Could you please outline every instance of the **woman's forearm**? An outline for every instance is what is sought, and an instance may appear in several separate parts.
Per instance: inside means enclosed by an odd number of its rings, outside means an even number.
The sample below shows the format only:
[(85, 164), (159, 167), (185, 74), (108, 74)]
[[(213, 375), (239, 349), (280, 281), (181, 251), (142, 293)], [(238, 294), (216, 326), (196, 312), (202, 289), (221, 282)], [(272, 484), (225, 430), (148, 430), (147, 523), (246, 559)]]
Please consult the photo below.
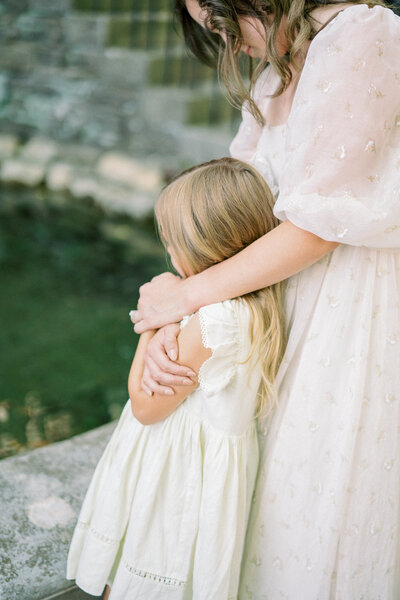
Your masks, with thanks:
[(338, 246), (337, 242), (328, 242), (311, 233), (297, 227), (289, 221), (285, 221), (270, 232), (234, 256), (198, 274), (183, 280), (169, 273), (163, 273), (141, 287), (138, 309), (135, 313), (135, 331), (139, 333), (171, 323), (178, 322), (183, 316), (196, 312), (200, 307), (232, 298), (272, 285), (289, 277), (311, 265)]
[(274, 284), (295, 274), (311, 265), (338, 246), (338, 243), (326, 241), (311, 233), (297, 227), (289, 221), (285, 221), (273, 230), (262, 237), (233, 257), (198, 274), (188, 280), (186, 289), (189, 312), (192, 312), (205, 305), (236, 297)]

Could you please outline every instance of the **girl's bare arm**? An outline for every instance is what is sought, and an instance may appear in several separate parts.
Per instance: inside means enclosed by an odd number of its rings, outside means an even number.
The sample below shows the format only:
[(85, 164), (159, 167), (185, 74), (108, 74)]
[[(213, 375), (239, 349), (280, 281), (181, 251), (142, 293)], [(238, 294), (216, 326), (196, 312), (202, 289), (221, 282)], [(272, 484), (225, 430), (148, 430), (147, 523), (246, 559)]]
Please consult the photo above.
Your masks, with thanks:
[[(149, 395), (142, 390), (141, 383), (144, 367), (144, 355), (149, 342), (154, 336), (154, 330), (150, 330), (141, 335), (138, 346), (129, 375), (128, 386), (133, 415), (143, 424), (148, 425), (163, 420), (177, 408), (198, 385), (197, 381), (191, 382), (191, 385), (179, 386), (173, 388), (169, 394), (161, 395), (156, 393)], [(199, 318), (196, 314), (181, 331), (177, 339), (178, 349), (178, 362), (186, 365), (195, 371), (199, 370), (201, 366), (211, 355), (211, 350), (204, 348), (202, 342)]]
[[(286, 221), (235, 256), (197, 275), (184, 280), (169, 273), (162, 274), (141, 288), (141, 296), (136, 317), (136, 329), (139, 333), (150, 327), (160, 327), (166, 323), (178, 321), (182, 316), (196, 311), (200, 306), (230, 298), (270, 285), (286, 278), (306, 268), (336, 248), (339, 244), (326, 241), (311, 233), (294, 226), (290, 221)], [(171, 386), (182, 385), (192, 374), (173, 361), (176, 350), (176, 329), (169, 324), (165, 329), (161, 329), (151, 341), (145, 356), (145, 365), (141, 384), (145, 390), (161, 395), (173, 391)]]

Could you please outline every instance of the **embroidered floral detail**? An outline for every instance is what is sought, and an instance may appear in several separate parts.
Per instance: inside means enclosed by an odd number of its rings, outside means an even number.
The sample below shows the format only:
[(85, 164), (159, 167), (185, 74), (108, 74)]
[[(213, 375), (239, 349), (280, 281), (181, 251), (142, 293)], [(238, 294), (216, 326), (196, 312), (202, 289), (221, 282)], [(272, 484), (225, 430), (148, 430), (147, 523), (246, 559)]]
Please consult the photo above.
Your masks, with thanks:
[(357, 59), (353, 64), (353, 68), (352, 66), (353, 71), (358, 71), (364, 67), (365, 67), (366, 63), (367, 62), (363, 59)]
[(340, 160), (346, 159), (347, 153), (346, 149), (344, 145), (340, 145), (336, 150), (334, 156), (333, 154), (333, 158)]
[(374, 83), (373, 84), (372, 82), (368, 88), (368, 93), (372, 96), (376, 98), (380, 98), (384, 97), (384, 94), (378, 89)]
[(319, 82), (318, 82), (317, 86), (320, 91), (324, 93), (327, 93), (332, 87), (332, 82), (327, 80), (323, 80)]
[(141, 569), (136, 568), (128, 563), (124, 556), (122, 555), (121, 562), (127, 570), (135, 576), (145, 578), (167, 586), (183, 587), (185, 585), (185, 581), (181, 580), (171, 577), (157, 574)]
[(347, 101), (345, 109), (345, 113), (344, 115), (346, 119), (353, 119), (354, 116), (351, 109), (351, 105), (349, 101), (348, 103)]
[(375, 174), (376, 175), (371, 175), (367, 177), (370, 182), (372, 183), (376, 183), (380, 181), (380, 177), (379, 176)]
[(376, 46), (378, 51), (378, 56), (382, 56), (383, 54), (383, 48), (384, 44), (382, 40), (377, 40), (375, 43)]
[(376, 146), (374, 140), (370, 139), (367, 143), (364, 149), (364, 151), (369, 152), (376, 152)]

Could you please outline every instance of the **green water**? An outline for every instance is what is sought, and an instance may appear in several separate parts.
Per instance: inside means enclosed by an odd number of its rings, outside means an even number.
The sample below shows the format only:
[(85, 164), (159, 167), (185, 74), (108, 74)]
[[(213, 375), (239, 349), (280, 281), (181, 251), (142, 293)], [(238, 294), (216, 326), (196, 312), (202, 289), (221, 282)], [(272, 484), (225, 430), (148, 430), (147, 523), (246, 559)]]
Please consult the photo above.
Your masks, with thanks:
[(0, 457), (53, 442), (90, 429), (117, 418), (127, 398), (127, 377), (137, 341), (128, 317), (128, 311), (136, 306), (139, 285), (167, 268), (163, 251), (156, 237), (152, 219), (136, 221), (124, 216), (107, 214), (89, 201), (74, 200), (64, 195), (52, 194), (40, 189), (34, 191), (3, 187), (0, 191)]

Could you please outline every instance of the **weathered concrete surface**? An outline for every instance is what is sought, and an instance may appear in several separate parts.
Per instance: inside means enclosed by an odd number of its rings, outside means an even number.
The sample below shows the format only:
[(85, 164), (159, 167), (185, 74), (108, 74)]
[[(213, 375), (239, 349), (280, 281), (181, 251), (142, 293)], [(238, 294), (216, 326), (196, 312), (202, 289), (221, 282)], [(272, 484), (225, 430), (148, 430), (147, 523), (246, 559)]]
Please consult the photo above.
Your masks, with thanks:
[(82, 501), (95, 466), (116, 424), (111, 423), (79, 436), (22, 455), (0, 460), (0, 600), (40, 600), (61, 599), (80, 600), (94, 598), (76, 589), (71, 582), (65, 579), (66, 563), (69, 544)]

